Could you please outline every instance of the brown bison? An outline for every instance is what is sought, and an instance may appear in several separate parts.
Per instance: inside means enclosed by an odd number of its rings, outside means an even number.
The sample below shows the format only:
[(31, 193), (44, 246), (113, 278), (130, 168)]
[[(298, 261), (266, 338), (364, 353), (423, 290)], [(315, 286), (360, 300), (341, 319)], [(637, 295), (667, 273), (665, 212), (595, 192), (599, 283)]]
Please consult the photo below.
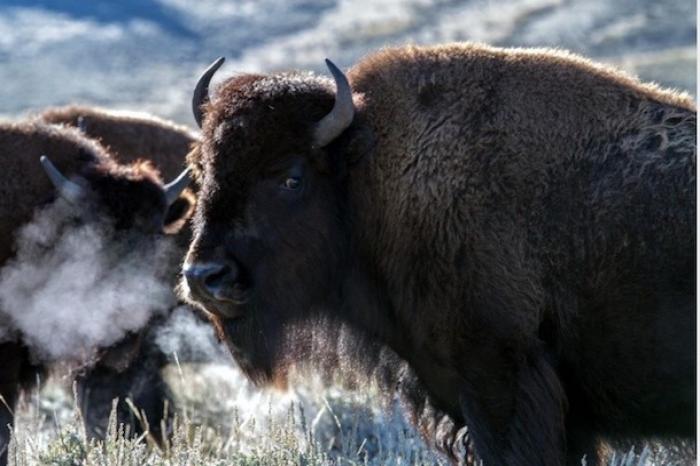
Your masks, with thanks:
[[(642, 83), (613, 70), (563, 52), (455, 44), (442, 46), (392, 48), (370, 55), (349, 70), (348, 77), (327, 61), (336, 83), (305, 73), (236, 76), (224, 82), (209, 102), (207, 86), (221, 59), (206, 71), (195, 90), (194, 111), (203, 131), (201, 147), (189, 157), (201, 185), (193, 221), (193, 239), (184, 267), (183, 294), (208, 311), (242, 368), (256, 381), (283, 379), (291, 360), (309, 353), (300, 326), (325, 319), (356, 329), (378, 345), (385, 345), (407, 362), (416, 376), (413, 409), (422, 409), (421, 396), (468, 433), (441, 446), (469, 461), (474, 453), (488, 465), (555, 465), (599, 462), (598, 440), (695, 435), (695, 200), (696, 110), (691, 98)], [(356, 348), (357, 359), (379, 353)], [(441, 427), (429, 421), (424, 427), (431, 434)]]
[(69, 105), (62, 107), (54, 107), (46, 109), (35, 115), (34, 119), (48, 123), (80, 128), (87, 136), (97, 141), (108, 150), (110, 156), (121, 163), (132, 163), (139, 159), (147, 159), (156, 166), (164, 179), (173, 179), (183, 170), (184, 157), (189, 151), (193, 143), (198, 140), (198, 135), (188, 128), (148, 114), (129, 112), (120, 112), (91, 106)]
[[(124, 401), (128, 397), (144, 412), (150, 424), (153, 437), (159, 441), (162, 434), (158, 420), (162, 416), (165, 402), (172, 406), (172, 397), (167, 384), (162, 377), (161, 370), (170, 361), (154, 340), (167, 320), (158, 316), (139, 332), (127, 336), (123, 341), (102, 350), (97, 360), (78, 373), (77, 380), (78, 396), (88, 432), (101, 439), (106, 431), (113, 398), (121, 399), (117, 407), (118, 421), (131, 426), (132, 432), (141, 433), (141, 426), (131, 409)], [(78, 128), (90, 138), (96, 140), (107, 149), (111, 158), (121, 164), (132, 164), (144, 158), (152, 163), (164, 179), (172, 179), (182, 172), (186, 155), (198, 139), (198, 135), (190, 129), (148, 114), (115, 111), (91, 106), (71, 105), (48, 108), (35, 115), (34, 120)], [(189, 211), (181, 213), (172, 211), (171, 215), (182, 220), (169, 224), (168, 233), (177, 232), (176, 240), (184, 254), (190, 239), (190, 231), (184, 221), (191, 215)], [(183, 194), (193, 206), (194, 200), (188, 188)], [(183, 203), (182, 208), (191, 207)]]
[[(156, 317), (139, 332), (129, 335), (117, 344), (103, 349), (96, 363), (90, 365), (78, 374), (77, 381), (78, 395), (88, 431), (101, 439), (106, 431), (112, 400), (117, 397), (121, 400), (117, 407), (118, 421), (131, 426), (132, 432), (141, 433), (141, 426), (131, 409), (123, 400), (128, 397), (144, 412), (150, 424), (153, 437), (159, 441), (162, 434), (158, 420), (162, 415), (165, 401), (173, 406), (171, 393), (160, 372), (169, 361), (169, 355), (165, 355), (155, 341), (157, 335), (167, 321), (164, 317)], [(35, 120), (79, 128), (85, 134), (107, 148), (110, 157), (121, 164), (130, 164), (145, 158), (153, 164), (164, 179), (175, 178), (184, 168), (185, 156), (198, 139), (198, 135), (190, 129), (148, 114), (115, 111), (91, 106), (68, 105), (70, 106), (48, 108), (35, 115)], [(168, 232), (176, 232), (176, 240), (182, 252), (177, 261), (183, 256), (190, 239), (190, 230), (185, 222), (191, 214), (188, 210), (183, 215), (171, 211), (174, 218), (179, 216), (182, 220), (169, 225)], [(189, 191), (190, 187), (182, 193), (193, 205), (194, 199)], [(182, 208), (191, 207), (183, 203)]]
[[(1, 206), (0, 239), (0, 266), (7, 264), (15, 255), (15, 236), (20, 227), (31, 219), (37, 208), (51, 202), (59, 195), (73, 204), (81, 221), (107, 221), (113, 226), (116, 235), (130, 235), (127, 240), (136, 247), (148, 248), (152, 239), (189, 212), (193, 199), (182, 194), (189, 180), (186, 170), (172, 183), (164, 186), (157, 170), (147, 162), (137, 161), (132, 164), (118, 164), (99, 143), (86, 137), (78, 130), (35, 122), (0, 125), (0, 162), (3, 167), (0, 182), (4, 202)], [(113, 397), (131, 395), (137, 405), (145, 406), (149, 413), (162, 413), (167, 388), (154, 369), (154, 357), (143, 359), (132, 357), (110, 380), (121, 379), (121, 386), (104, 386), (105, 371), (117, 371), (107, 355), (103, 354), (101, 360), (78, 380), (82, 400), (97, 396), (109, 406)], [(0, 395), (4, 401), (0, 405), (0, 465), (6, 461), (9, 426), (20, 389), (34, 383), (43, 366), (34, 361), (21, 335), (5, 336), (0, 343)], [(120, 345), (139, 350), (141, 355), (150, 354), (150, 350), (132, 344), (140, 336), (130, 336)], [(128, 377), (133, 379), (137, 374), (147, 389), (136, 392)], [(174, 256), (171, 271), (174, 278), (179, 265), (179, 258)], [(121, 358), (126, 357), (123, 349), (117, 348)], [(94, 429), (88, 412), (88, 428)], [(94, 385), (102, 389), (87, 393)], [(50, 154), (50, 158), (43, 157), (39, 159), (42, 154)], [(179, 154), (181, 164), (185, 154)], [(154, 414), (150, 420), (159, 419)], [(121, 408), (120, 417), (126, 410)]]

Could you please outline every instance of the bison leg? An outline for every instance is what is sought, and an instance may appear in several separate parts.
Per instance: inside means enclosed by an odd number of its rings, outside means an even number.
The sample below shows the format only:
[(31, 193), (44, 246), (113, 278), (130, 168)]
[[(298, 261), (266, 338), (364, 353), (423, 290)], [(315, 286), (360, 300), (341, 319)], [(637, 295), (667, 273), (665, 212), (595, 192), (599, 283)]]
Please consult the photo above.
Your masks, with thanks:
[(462, 394), (460, 401), (462, 412), (473, 438), (477, 454), (486, 465), (529, 466), (533, 465), (550, 466), (559, 466), (565, 463), (565, 423), (566, 398), (557, 375), (543, 354), (538, 354), (520, 357), (515, 361), (505, 355), (502, 348), (482, 348), (473, 354), (478, 359), (472, 359), (468, 374), (467, 390)]
[(584, 458), (587, 466), (599, 466), (601, 463), (599, 452), (600, 439), (585, 426), (578, 425), (574, 422), (569, 421), (567, 424), (567, 466), (581, 466)]
[(171, 406), (172, 395), (166, 383), (162, 377), (161, 370), (167, 362), (166, 358), (155, 344), (153, 338), (147, 337), (138, 341), (136, 354), (128, 356), (129, 364), (125, 367), (116, 367), (109, 362), (119, 357), (112, 352), (122, 353), (124, 346), (109, 349), (106, 355), (91, 368), (76, 378), (79, 404), (83, 413), (88, 434), (94, 438), (103, 439), (107, 432), (108, 422), (113, 400), (119, 399), (116, 410), (118, 423), (129, 426), (131, 434), (139, 435), (144, 432), (144, 423), (136, 415), (126, 401), (127, 397), (145, 416), (152, 439), (160, 443), (167, 432), (162, 432), (161, 421), (165, 420), (165, 425), (169, 427), (171, 411), (164, 420), (166, 402)]
[(580, 394), (575, 385), (571, 384), (567, 386), (567, 397), (569, 405), (566, 422), (567, 448), (567, 466), (581, 466), (584, 456), (587, 466), (598, 466), (605, 463), (601, 459), (600, 450), (601, 439), (598, 430), (594, 427), (595, 422), (590, 413), (584, 398)]
[(0, 354), (3, 358), (0, 362), (0, 403), (0, 466), (5, 466), (7, 463), (8, 450), (10, 438), (10, 434), (14, 418), (14, 413), (27, 367), (30, 367), (28, 350), (22, 345), (14, 342), (8, 342), (0, 344)]

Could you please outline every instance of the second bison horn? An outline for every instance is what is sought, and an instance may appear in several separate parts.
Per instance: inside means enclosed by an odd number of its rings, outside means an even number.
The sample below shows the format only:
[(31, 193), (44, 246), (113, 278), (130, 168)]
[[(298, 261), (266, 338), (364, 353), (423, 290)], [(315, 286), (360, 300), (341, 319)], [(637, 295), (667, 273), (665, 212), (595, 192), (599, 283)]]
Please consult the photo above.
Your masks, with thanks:
[(352, 91), (346, 77), (340, 69), (334, 64), (326, 58), (325, 62), (335, 81), (336, 85), (336, 93), (334, 106), (331, 111), (316, 124), (313, 135), (313, 143), (314, 147), (324, 147), (340, 135), (343, 131), (349, 127), (353, 120), (354, 116), (354, 108), (352, 96)]
[(192, 103), (192, 109), (195, 120), (199, 128), (201, 128), (203, 119), (202, 110), (202, 106), (209, 101), (209, 84), (214, 74), (225, 61), (225, 57), (219, 57), (203, 72), (198, 81), (193, 92)]
[(41, 155), (40, 161), (44, 170), (47, 174), (50, 180), (61, 196), (72, 204), (78, 204), (85, 196), (85, 190), (79, 185), (67, 179), (55, 166), (48, 158), (46, 155)]
[(189, 172), (189, 168), (184, 170), (179, 174), (177, 178), (163, 187), (165, 194), (166, 201), (167, 205), (171, 205), (180, 195), (185, 188), (189, 185), (190, 181)]

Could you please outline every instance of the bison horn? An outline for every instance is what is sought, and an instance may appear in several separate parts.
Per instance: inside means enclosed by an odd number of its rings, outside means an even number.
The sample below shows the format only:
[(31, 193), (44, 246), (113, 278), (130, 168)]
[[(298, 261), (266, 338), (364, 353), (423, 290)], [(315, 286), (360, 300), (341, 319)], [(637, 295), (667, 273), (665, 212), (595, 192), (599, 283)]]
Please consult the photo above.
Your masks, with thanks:
[(201, 107), (209, 101), (209, 93), (208, 89), (210, 81), (214, 74), (225, 61), (225, 57), (219, 57), (202, 73), (194, 89), (192, 100), (192, 109), (195, 120), (199, 128), (201, 128), (203, 117)]
[(329, 60), (325, 59), (326, 65), (333, 76), (336, 84), (336, 94), (334, 106), (331, 111), (316, 124), (313, 135), (313, 143), (314, 147), (324, 147), (340, 135), (352, 123), (354, 116), (354, 108), (352, 96), (352, 91), (346, 77), (340, 69)]
[(67, 179), (55, 166), (48, 158), (46, 155), (41, 155), (40, 160), (42, 166), (52, 183), (58, 191), (59, 195), (68, 201), (73, 204), (78, 204), (85, 196), (85, 191), (83, 187)]
[(180, 173), (176, 179), (169, 183), (164, 186), (165, 197), (167, 205), (171, 205), (180, 195), (183, 191), (190, 183), (189, 168), (187, 168)]

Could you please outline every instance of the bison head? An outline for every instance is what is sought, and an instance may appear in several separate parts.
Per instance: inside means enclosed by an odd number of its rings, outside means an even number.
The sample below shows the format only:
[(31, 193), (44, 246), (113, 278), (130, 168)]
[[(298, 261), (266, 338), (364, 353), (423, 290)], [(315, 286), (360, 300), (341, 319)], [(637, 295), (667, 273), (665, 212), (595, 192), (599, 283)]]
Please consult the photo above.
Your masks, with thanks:
[(119, 165), (108, 159), (101, 160), (85, 169), (83, 175), (74, 181), (67, 178), (57, 169), (47, 156), (42, 156), (40, 160), (45, 171), (60, 196), (72, 204), (80, 205), (82, 213), (108, 220), (118, 230), (132, 230), (148, 233), (168, 232), (178, 225), (191, 208), (192, 200), (187, 196), (182, 195), (190, 180), (189, 170), (185, 170), (172, 182), (164, 185), (160, 180), (158, 173), (149, 162), (137, 162), (132, 165)]
[(326, 61), (335, 81), (335, 92), (330, 80), (307, 74), (245, 75), (231, 78), (220, 87), (216, 98), (210, 101), (207, 88), (212, 75), (224, 60), (219, 58), (202, 76), (194, 92), (193, 107), (195, 118), (203, 129), (203, 141), (190, 163), (201, 186), (193, 223), (193, 239), (185, 263), (181, 289), (183, 296), (207, 311), (241, 366), (254, 381), (268, 381), (284, 374), (284, 351), (293, 351), (283, 344), (298, 325), (315, 316), (321, 318), (328, 309), (337, 309), (343, 295), (345, 279), (351, 272), (350, 258), (352, 249), (349, 228), (352, 219), (346, 210), (346, 167), (349, 162), (341, 146), (355, 115), (352, 92), (345, 76), (334, 64)]

